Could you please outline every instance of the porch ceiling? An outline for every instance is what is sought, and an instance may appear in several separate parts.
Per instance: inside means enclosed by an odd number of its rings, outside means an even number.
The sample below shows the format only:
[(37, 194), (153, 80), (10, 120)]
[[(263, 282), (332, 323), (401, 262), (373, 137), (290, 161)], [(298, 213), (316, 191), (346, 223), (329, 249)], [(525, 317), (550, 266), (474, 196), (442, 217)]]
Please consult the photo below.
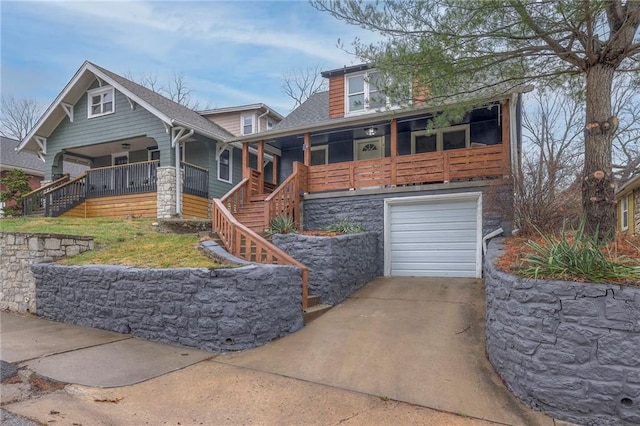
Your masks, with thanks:
[[(146, 137), (138, 137), (127, 139), (104, 143), (73, 148), (65, 150), (65, 153), (78, 155), (82, 157), (95, 158), (128, 151), (134, 151), (146, 149), (157, 145), (156, 141), (152, 138)], [(130, 146), (127, 150), (121, 146), (124, 144), (129, 144)]]

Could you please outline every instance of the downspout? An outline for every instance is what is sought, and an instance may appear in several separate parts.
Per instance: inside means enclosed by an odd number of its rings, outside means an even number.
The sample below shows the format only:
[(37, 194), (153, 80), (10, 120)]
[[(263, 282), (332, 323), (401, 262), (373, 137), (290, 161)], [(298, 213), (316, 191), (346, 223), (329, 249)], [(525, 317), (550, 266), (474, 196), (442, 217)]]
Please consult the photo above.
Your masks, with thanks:
[(260, 119), (265, 116), (269, 114), (270, 113), (270, 109), (266, 109), (266, 112), (258, 116), (257, 119), (258, 123), (257, 124), (257, 132), (259, 133), (261, 131), (260, 126)]

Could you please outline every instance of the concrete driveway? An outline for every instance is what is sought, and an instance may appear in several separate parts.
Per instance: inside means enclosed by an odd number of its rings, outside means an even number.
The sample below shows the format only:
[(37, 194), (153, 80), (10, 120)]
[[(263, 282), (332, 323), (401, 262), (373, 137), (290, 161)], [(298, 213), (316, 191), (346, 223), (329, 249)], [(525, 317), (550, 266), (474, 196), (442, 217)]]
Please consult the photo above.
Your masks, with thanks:
[(554, 420), (522, 406), (505, 388), (484, 355), (484, 293), (481, 281), (456, 279), (395, 279), (380, 278), (373, 281), (346, 301), (296, 333), (257, 349), (215, 356), (197, 351), (185, 357), (186, 349), (146, 342), (154, 348), (146, 348), (144, 342), (126, 336), (35, 319), (25, 322), (24, 333), (19, 333), (21, 318), (2, 315), (2, 354), (23, 361), (20, 365), (46, 377), (73, 383), (62, 390), (3, 405), (4, 409), (44, 423), (67, 424), (202, 424), (206, 425), (267, 424), (367, 425), (380, 424), (468, 425), (500, 424), (513, 425), (554, 425)]

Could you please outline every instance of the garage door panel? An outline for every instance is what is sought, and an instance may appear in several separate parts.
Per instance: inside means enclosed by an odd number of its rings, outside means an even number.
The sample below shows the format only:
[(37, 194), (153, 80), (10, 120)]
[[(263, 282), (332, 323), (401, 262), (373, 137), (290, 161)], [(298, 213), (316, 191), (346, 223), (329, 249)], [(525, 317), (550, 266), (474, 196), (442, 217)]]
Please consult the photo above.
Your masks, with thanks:
[(477, 195), (463, 199), (429, 202), (428, 198), (421, 202), (391, 204), (389, 208), (388, 233), (390, 240), (386, 246), (389, 251), (390, 275), (397, 276), (463, 277), (477, 277), (477, 255), (479, 247), (478, 234), (478, 210)]

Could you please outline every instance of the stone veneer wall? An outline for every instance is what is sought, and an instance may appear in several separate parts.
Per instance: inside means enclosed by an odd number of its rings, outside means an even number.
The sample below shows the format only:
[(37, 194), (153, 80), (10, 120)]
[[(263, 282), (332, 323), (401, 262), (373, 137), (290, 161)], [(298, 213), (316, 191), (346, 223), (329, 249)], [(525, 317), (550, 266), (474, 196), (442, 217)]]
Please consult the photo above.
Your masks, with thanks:
[(484, 269), (486, 290), (486, 347), (490, 361), (511, 390), (526, 403), (557, 418), (585, 425), (623, 425), (640, 424), (640, 288), (615, 285), (522, 279), (497, 270), (494, 265), (502, 249), (500, 242), (492, 241), (485, 259)]
[(377, 233), (377, 256), (379, 260), (376, 275), (381, 277), (384, 272), (384, 199), (388, 198), (472, 192), (483, 192), (482, 208), (483, 236), (500, 227), (507, 233), (511, 233), (511, 219), (505, 215), (503, 211), (512, 211), (512, 196), (511, 185), (504, 184), (501, 178), (497, 184), (487, 184), (487, 182), (471, 182), (431, 185), (425, 186), (433, 189), (426, 190), (424, 186), (420, 186), (367, 190), (348, 191), (335, 195), (314, 194), (305, 197), (303, 205), (303, 215), (304, 229), (309, 230), (317, 229), (334, 224), (344, 219), (348, 219), (353, 222), (362, 226), (365, 230)]
[(170, 218), (174, 216), (176, 212), (176, 178), (175, 167), (168, 166), (166, 167), (157, 167), (157, 218)]
[(215, 351), (241, 350), (257, 346), (279, 337), (296, 331), (303, 326), (302, 299), (301, 291), (302, 283), (300, 269), (290, 266), (266, 265), (250, 265), (238, 268), (220, 269), (189, 268), (179, 269), (153, 269), (103, 265), (65, 266), (54, 264), (39, 264), (32, 267), (36, 282), (37, 314), (48, 319), (131, 334), (147, 339)]
[(66, 256), (78, 254), (94, 248), (94, 242), (92, 237), (46, 234), (18, 233), (8, 233), (2, 232), (0, 236), (0, 309), (23, 313), (29, 312), (36, 313), (36, 289), (35, 282), (31, 269), (31, 265), (42, 262), (48, 262)]
[(319, 295), (323, 304), (338, 304), (348, 296), (377, 276), (378, 265), (380, 261), (377, 256), (377, 233), (367, 232), (368, 233), (348, 234), (332, 237), (300, 235), (296, 234), (277, 234), (272, 236), (272, 242), (294, 258), (304, 264), (309, 269), (309, 293)]

